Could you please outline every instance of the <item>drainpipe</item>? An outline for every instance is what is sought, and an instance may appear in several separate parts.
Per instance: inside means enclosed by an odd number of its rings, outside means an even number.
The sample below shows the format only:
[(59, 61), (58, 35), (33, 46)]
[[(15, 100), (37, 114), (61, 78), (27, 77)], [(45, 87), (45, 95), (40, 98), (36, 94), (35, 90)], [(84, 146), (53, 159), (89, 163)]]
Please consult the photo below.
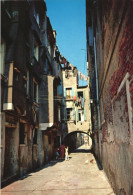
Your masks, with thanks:
[(98, 75), (97, 64), (97, 56), (96, 49), (96, 45), (95, 36), (94, 39), (94, 48), (95, 62), (95, 67), (96, 81), (96, 90), (97, 104), (98, 118), (98, 126), (100, 130), (101, 128), (101, 121), (100, 110), (99, 95), (98, 79)]
[[(87, 62), (87, 69), (88, 83), (89, 97), (89, 101), (91, 99), (90, 92), (90, 76), (89, 69), (88, 60)], [(92, 118), (91, 113), (91, 103), (90, 101), (89, 106), (90, 114), (89, 112), (90, 116), (90, 121), (91, 121), (91, 116)], [(92, 126), (91, 122), (90, 122), (89, 127), (91, 134), (92, 132)]]

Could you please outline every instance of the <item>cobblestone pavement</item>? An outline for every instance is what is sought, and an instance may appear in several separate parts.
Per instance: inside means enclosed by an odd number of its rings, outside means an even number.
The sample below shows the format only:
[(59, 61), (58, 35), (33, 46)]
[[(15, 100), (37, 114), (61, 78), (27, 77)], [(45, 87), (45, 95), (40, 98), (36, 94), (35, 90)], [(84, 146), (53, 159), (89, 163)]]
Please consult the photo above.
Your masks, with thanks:
[(87, 148), (84, 152), (83, 149), (85, 147), (81, 146), (79, 151), (74, 152), (76, 153), (72, 153), (68, 156), (70, 157), (69, 161), (54, 160), (49, 163), (50, 164), (45, 165), (42, 169), (35, 172), (31, 173), (26, 176), (7, 186), (2, 189), (1, 192), (2, 195), (114, 195), (113, 191), (102, 169), (100, 171), (93, 155), (94, 154), (88, 153)]

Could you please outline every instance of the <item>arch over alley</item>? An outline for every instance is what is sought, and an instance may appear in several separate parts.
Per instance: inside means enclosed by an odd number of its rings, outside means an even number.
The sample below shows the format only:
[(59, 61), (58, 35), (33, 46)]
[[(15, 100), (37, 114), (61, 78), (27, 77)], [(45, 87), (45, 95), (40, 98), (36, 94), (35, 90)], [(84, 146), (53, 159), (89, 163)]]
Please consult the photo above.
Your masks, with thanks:
[(73, 131), (69, 133), (64, 137), (63, 142), (65, 146), (66, 144), (69, 148), (69, 152), (70, 152), (83, 145), (84, 143), (87, 147), (88, 145), (90, 150), (92, 147), (92, 139), (89, 132), (86, 132), (78, 130), (79, 131)]

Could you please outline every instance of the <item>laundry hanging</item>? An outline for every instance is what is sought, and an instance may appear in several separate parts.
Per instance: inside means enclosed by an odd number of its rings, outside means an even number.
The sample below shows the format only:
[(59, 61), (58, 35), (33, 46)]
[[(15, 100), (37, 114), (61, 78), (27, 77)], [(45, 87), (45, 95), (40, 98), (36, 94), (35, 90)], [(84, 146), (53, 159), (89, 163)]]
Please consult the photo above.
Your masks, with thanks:
[(88, 77), (79, 71), (78, 70), (77, 68), (72, 65), (72, 64), (67, 61), (65, 57), (61, 54), (60, 55), (60, 63), (65, 65), (63, 66), (66, 68), (71, 67), (72, 71), (74, 74), (75, 77), (78, 73), (79, 78), (82, 80), (87, 81), (88, 79)]

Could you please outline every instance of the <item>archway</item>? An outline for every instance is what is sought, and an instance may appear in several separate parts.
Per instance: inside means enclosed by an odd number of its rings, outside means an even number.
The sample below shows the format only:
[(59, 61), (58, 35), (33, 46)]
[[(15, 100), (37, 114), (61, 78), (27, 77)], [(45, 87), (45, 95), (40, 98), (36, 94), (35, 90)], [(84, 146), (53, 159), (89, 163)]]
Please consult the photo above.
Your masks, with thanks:
[(64, 137), (63, 142), (65, 146), (66, 144), (69, 148), (69, 152), (71, 152), (80, 147), (83, 145), (87, 146), (86, 147), (86, 148), (91, 149), (92, 147), (92, 140), (91, 136), (87, 133), (83, 131), (74, 131), (69, 133)]

